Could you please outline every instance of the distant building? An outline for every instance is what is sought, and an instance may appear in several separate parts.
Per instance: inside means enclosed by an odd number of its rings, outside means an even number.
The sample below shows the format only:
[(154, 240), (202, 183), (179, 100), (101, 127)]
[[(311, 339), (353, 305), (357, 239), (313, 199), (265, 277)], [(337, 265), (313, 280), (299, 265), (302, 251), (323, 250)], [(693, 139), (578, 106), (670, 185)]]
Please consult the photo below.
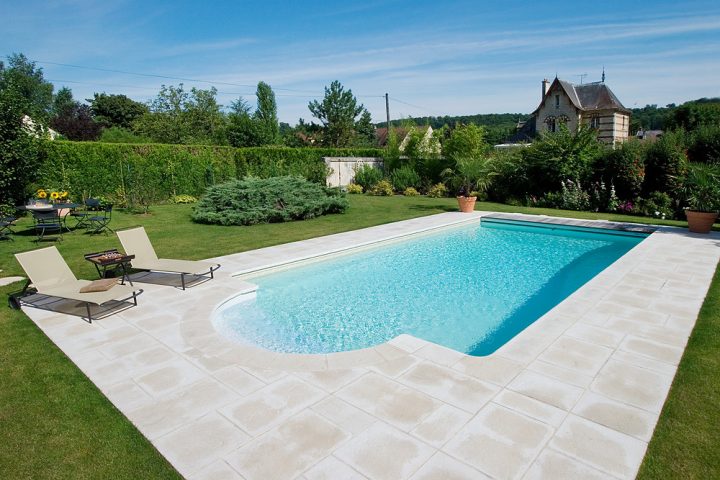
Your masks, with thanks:
[(551, 83), (546, 79), (542, 81), (542, 95), (540, 104), (532, 114), (532, 118), (523, 124), (519, 123), (517, 132), (506, 141), (506, 143), (515, 143), (531, 141), (538, 133), (555, 131), (564, 123), (572, 132), (580, 125), (588, 125), (598, 131), (599, 140), (612, 145), (626, 141), (629, 137), (631, 113), (603, 81), (576, 85), (556, 78)]
[(641, 129), (637, 131), (636, 136), (637, 139), (647, 141), (654, 141), (663, 136), (663, 130), (643, 130)]
[(571, 131), (577, 129), (579, 125), (587, 125), (598, 130), (598, 138), (602, 141), (609, 144), (622, 143), (628, 139), (629, 133), (631, 112), (623, 106), (621, 102), (604, 82), (597, 82), (575, 85), (557, 78), (551, 83), (543, 79), (542, 86), (542, 99), (540, 104), (533, 114), (536, 120), (535, 124), (536, 132), (551, 131), (556, 131), (560, 123), (565, 123)]

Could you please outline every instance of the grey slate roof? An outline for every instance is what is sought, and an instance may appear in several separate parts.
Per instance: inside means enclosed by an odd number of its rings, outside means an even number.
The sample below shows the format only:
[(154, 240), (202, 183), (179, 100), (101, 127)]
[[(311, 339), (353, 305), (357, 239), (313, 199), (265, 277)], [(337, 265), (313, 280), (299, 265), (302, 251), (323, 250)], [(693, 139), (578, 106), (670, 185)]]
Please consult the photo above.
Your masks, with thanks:
[(550, 91), (556, 82), (559, 84), (568, 96), (575, 107), (583, 111), (602, 110), (607, 109), (618, 110), (627, 113), (631, 112), (624, 107), (620, 101), (605, 83), (599, 82), (590, 83), (578, 85), (574, 85), (569, 82), (556, 78), (549, 89)]

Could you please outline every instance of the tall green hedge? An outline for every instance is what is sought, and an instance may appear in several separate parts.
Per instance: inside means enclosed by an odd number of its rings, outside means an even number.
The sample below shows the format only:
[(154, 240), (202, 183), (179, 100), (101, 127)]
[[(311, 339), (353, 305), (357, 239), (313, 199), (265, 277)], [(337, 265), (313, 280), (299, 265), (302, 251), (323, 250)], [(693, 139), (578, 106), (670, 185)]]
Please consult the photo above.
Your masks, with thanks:
[(326, 157), (383, 157), (383, 150), (377, 149), (301, 148), (255, 147), (237, 149), (236, 156), (238, 178), (249, 176), (265, 178), (288, 175), (299, 175), (313, 182), (324, 184), (327, 177), (326, 167), (321, 158)]
[(241, 148), (214, 146), (197, 146), (154, 144), (124, 144), (91, 142), (49, 141), (47, 158), (38, 170), (37, 187), (65, 189), (76, 199), (92, 196), (110, 196), (118, 199), (129, 198), (138, 184), (147, 189), (153, 189), (158, 199), (165, 199), (178, 194), (201, 196), (208, 186), (249, 175), (262, 178), (287, 175), (299, 175), (315, 182), (325, 184), (326, 168), (321, 158), (327, 156), (382, 156), (382, 149), (277, 148), (273, 147)]

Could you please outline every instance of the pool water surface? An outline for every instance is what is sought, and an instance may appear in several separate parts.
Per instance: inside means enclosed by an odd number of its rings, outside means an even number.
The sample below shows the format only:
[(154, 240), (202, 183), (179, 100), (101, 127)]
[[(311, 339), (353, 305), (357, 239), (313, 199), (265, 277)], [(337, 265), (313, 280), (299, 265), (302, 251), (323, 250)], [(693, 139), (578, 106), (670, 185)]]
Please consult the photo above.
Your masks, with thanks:
[(484, 221), (415, 237), (399, 242), (255, 277), (251, 281), (259, 286), (255, 295), (227, 304), (216, 313), (213, 321), (217, 330), (237, 341), (284, 353), (330, 353), (372, 347), (405, 333), (472, 355), (486, 355), (493, 352), (643, 240), (646, 235), (522, 222), (507, 224)]

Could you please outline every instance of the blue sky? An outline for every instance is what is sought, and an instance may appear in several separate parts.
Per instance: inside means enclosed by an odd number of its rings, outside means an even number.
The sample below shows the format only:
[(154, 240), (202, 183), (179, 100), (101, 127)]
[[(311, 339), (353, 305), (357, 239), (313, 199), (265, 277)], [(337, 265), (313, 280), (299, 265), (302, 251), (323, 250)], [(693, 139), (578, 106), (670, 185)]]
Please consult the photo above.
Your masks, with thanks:
[(391, 94), (391, 117), (533, 111), (539, 101), (541, 79), (558, 77), (574, 82), (599, 80), (604, 65), (608, 84), (627, 107), (680, 102), (701, 97), (720, 97), (720, 1), (670, 1), (640, 2), (607, 0), (602, 2), (508, 1), (317, 1), (231, 1), (201, 2), (181, 1), (79, 0), (4, 2), (0, 5), (0, 56), (20, 51), (36, 62), (56, 87), (69, 86), (77, 99), (89, 98), (93, 92), (122, 93), (142, 102), (153, 98), (162, 84), (179, 84), (179, 80), (56, 65), (61, 64), (207, 81), (183, 81), (186, 87), (208, 88), (215, 82), (220, 103), (227, 105), (241, 95), (254, 104), (254, 86), (262, 79), (276, 90), (280, 120), (293, 124), (301, 117), (309, 121), (308, 101), (322, 97), (324, 87), (337, 78), (357, 95), (378, 122), (385, 118), (383, 93)]

